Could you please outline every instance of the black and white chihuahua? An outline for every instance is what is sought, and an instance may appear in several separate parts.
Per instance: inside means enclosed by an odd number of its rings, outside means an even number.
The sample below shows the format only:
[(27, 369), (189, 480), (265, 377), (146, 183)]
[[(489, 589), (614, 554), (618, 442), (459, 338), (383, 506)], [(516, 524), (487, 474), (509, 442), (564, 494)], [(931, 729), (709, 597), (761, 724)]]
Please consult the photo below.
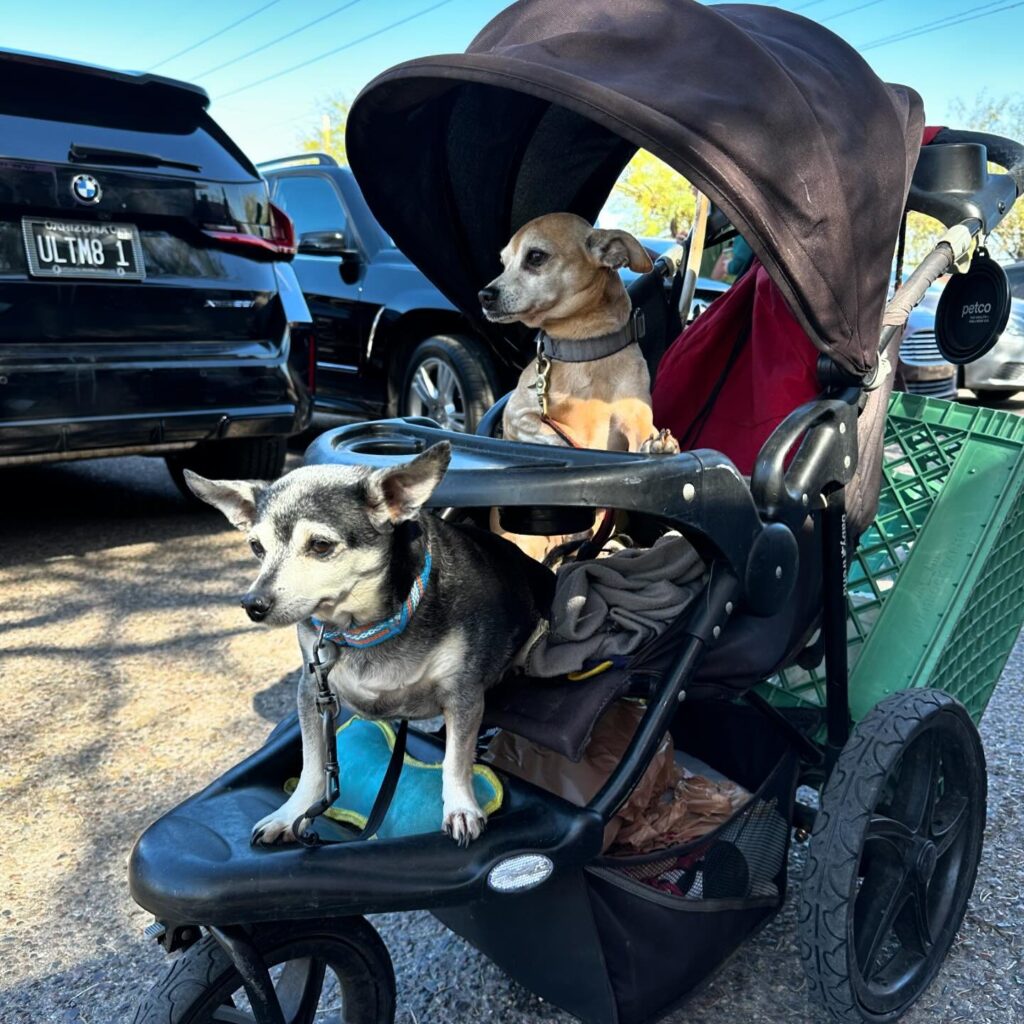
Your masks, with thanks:
[[(477, 837), (486, 823), (472, 789), (472, 768), (486, 689), (500, 680), (550, 604), (554, 577), (508, 542), (487, 532), (419, 513), (447, 470), (452, 449), (441, 442), (411, 461), (383, 470), (335, 466), (302, 467), (274, 482), (211, 481), (188, 471), (186, 477), (193, 494), (219, 509), (235, 527), (247, 533), (250, 546), (263, 567), (241, 602), (251, 619), (273, 626), (297, 625), (304, 665), (309, 665), (320, 622), (340, 649), (328, 681), (340, 700), (361, 715), (373, 718), (423, 718), (444, 715), (446, 743), (443, 765), (443, 829), (462, 845)], [(304, 759), (299, 783), (286, 804), (254, 825), (253, 841), (265, 843), (293, 839), (291, 826), (322, 794), (324, 765), (313, 677), (305, 670), (297, 693)]]

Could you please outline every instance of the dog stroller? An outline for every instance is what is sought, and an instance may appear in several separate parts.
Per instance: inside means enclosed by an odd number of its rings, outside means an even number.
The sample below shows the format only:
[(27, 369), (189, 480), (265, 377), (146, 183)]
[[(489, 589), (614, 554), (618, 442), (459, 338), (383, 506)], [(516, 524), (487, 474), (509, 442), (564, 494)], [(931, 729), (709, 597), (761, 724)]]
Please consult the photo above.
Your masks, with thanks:
[[(839, 1021), (893, 1021), (941, 969), (973, 886), (985, 822), (986, 767), (976, 725), (1023, 620), (1024, 437), (1013, 416), (889, 394), (889, 357), (909, 310), (940, 274), (969, 267), (975, 242), (994, 228), (1024, 185), (1023, 149), (1004, 139), (943, 130), (923, 140), (922, 106), (913, 91), (881, 83), (854, 51), (822, 27), (789, 12), (751, 6), (706, 7), (690, 0), (524, 0), (491, 21), (464, 54), (414, 60), (377, 77), (352, 106), (348, 154), (369, 203), (390, 235), (467, 316), (478, 318), (476, 290), (495, 275), (498, 250), (518, 226), (543, 213), (569, 209), (592, 221), (638, 146), (655, 153), (696, 184), (725, 217), (711, 235), (740, 231), (813, 352), (815, 396), (802, 402), (798, 387), (747, 467), (708, 447), (662, 458), (515, 443), (494, 437), (499, 410), (472, 436), (447, 433), (425, 419), (392, 420), (333, 429), (312, 444), (306, 461), (378, 467), (447, 438), (454, 456), (432, 506), (482, 520), (494, 505), (517, 532), (569, 533), (604, 507), (627, 516), (634, 538), (676, 528), (693, 541), (708, 564), (698, 601), (633, 660), (584, 682), (511, 680), (491, 693), (487, 722), (578, 759), (601, 713), (624, 694), (644, 701), (643, 719), (615, 772), (582, 808), (512, 777), (484, 835), (464, 850), (439, 832), (363, 843), (329, 820), (316, 825), (333, 845), (250, 848), (251, 824), (279, 804), (282, 782), (300, 769), (299, 725), (290, 718), (247, 760), (153, 824), (138, 841), (129, 864), (132, 896), (157, 918), (151, 930), (167, 951), (184, 951), (139, 1009), (136, 1022), (313, 1022), (326, 971), (337, 976), (347, 1022), (393, 1021), (396, 989), (387, 950), (363, 914), (427, 908), (542, 997), (593, 1024), (657, 1020), (782, 906), (790, 831), (811, 842), (801, 894), (800, 945), (813, 996)], [(679, 848), (624, 860), (602, 855), (603, 828), (637, 783), (667, 730), (676, 746), (747, 788), (754, 797), (718, 830)], [(678, 332), (676, 264), (665, 259), (633, 289), (652, 366)], [(885, 307), (891, 261), (906, 206), (940, 218), (951, 230)], [(659, 892), (640, 880), (654, 858), (685, 864), (686, 894)], [(523, 364), (531, 343), (512, 328), (479, 325)], [(439, 761), (443, 742), (413, 728), (408, 750), (423, 761)], [(701, 410), (720, 381), (696, 376), (682, 400)], [(818, 808), (795, 801), (799, 783), (820, 792)], [(767, 350), (728, 371), (772, 364)]]

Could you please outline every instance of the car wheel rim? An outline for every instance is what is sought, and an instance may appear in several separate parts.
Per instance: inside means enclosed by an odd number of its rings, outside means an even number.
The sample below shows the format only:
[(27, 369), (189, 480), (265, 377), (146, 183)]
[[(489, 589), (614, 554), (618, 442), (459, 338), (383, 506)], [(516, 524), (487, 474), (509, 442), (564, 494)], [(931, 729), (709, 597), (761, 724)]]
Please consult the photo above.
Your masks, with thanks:
[(429, 417), (446, 429), (463, 432), (466, 428), (465, 397), (458, 377), (450, 365), (439, 358), (429, 357), (419, 364), (411, 379), (407, 404), (410, 415)]
[(958, 882), (968, 860), (974, 810), (959, 731), (934, 726), (921, 732), (908, 746), (889, 777), (869, 824), (862, 851), (857, 892), (851, 917), (854, 958), (852, 980), (861, 1005), (878, 1014), (895, 1010), (929, 980), (937, 957), (942, 958), (949, 937), (944, 932), (960, 898)]

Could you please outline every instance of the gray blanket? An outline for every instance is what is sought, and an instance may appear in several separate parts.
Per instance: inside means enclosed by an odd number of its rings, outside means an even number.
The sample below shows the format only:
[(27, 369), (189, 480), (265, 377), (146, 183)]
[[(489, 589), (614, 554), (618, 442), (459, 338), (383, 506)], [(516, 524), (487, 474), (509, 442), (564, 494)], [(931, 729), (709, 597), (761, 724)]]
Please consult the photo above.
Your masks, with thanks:
[(598, 560), (569, 563), (558, 568), (551, 620), (530, 644), (523, 660), (525, 671), (534, 677), (553, 677), (580, 670), (586, 662), (631, 654), (666, 629), (670, 622), (683, 611), (701, 589), (705, 566), (692, 545), (676, 532), (661, 537), (651, 549), (626, 549)]

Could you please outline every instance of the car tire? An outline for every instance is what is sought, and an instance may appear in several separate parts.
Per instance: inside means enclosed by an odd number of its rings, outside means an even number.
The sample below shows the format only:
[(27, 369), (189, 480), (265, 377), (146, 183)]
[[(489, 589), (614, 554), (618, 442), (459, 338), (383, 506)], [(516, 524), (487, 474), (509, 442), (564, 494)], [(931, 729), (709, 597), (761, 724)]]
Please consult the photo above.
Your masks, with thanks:
[(190, 500), (198, 502), (185, 481), (183, 472), (188, 469), (210, 479), (233, 479), (266, 480), (274, 479), (281, 475), (287, 454), (287, 437), (275, 436), (225, 440), (203, 443), (185, 451), (166, 456), (165, 461), (173, 481), (183, 495)]
[(972, 389), (979, 404), (990, 406), (1000, 406), (1008, 403), (1016, 396), (1017, 392), (989, 389)]
[(420, 342), (410, 352), (399, 392), (398, 409), (401, 416), (427, 416), (446, 429), (472, 433), (488, 409), (494, 404), (497, 388), (493, 364), (484, 346), (475, 339), (464, 335), (448, 334), (431, 336)]

